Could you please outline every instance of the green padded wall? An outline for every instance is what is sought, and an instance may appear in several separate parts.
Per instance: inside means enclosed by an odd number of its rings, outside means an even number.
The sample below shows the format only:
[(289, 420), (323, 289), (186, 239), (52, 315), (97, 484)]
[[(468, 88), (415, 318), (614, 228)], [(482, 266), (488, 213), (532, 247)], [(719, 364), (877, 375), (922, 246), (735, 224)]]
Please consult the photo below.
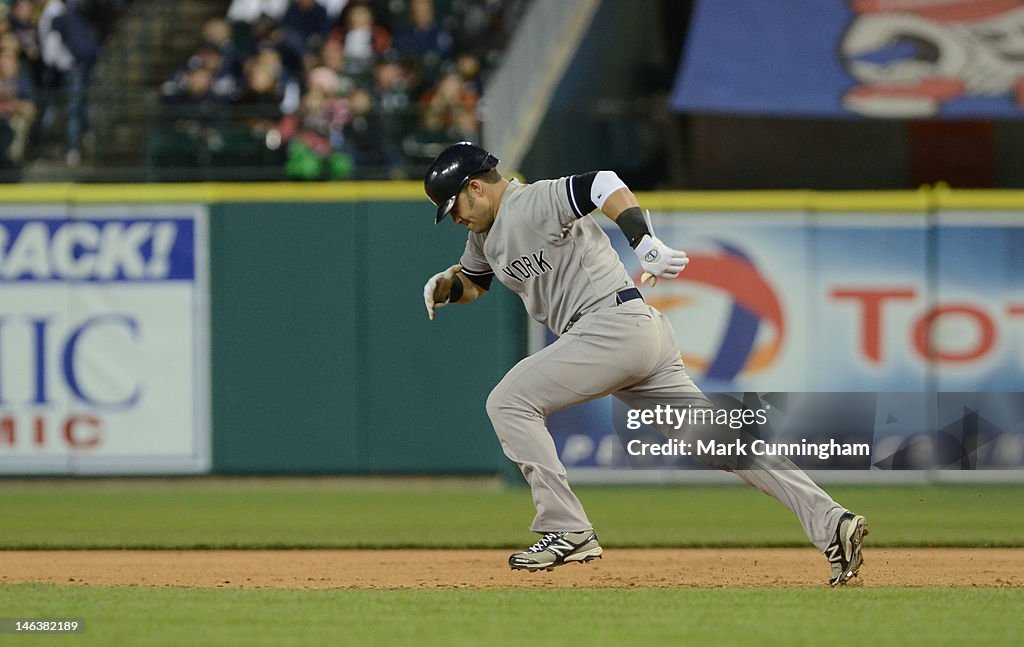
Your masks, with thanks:
[(519, 299), (499, 286), (476, 304), (443, 308), (434, 322), (428, 321), (422, 302), (422, 285), (430, 275), (459, 260), (466, 234), (448, 224), (433, 227), (430, 210), (418, 202), (367, 201), (330, 203), (222, 203), (211, 206), (211, 325), (213, 468), (220, 473), (492, 473), (508, 468), (483, 408), (488, 391), (525, 352), (526, 320)]

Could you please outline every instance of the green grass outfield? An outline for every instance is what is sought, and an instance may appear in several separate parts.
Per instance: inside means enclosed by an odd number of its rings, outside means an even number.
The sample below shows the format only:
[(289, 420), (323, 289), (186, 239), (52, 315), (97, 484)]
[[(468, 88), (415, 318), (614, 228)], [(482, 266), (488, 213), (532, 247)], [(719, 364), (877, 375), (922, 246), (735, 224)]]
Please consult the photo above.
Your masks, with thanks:
[[(171, 548), (392, 548), (404, 547), (474, 548), (512, 548), (532, 544), (536, 537), (526, 529), (534, 514), (529, 494), (525, 488), (504, 488), (492, 482), (411, 480), (355, 481), (343, 479), (211, 479), (150, 480), (0, 481), (0, 549)], [(577, 487), (604, 545), (616, 547), (807, 546), (807, 542), (797, 521), (780, 503), (747, 486), (672, 486), (654, 487)], [(838, 502), (869, 517), (872, 546), (1024, 546), (1024, 486), (912, 486), (828, 487)]]
[(1020, 645), (1024, 589), (855, 589), (779, 590), (711, 589), (424, 591), (331, 591), (160, 589), (0, 585), (0, 608), (5, 616), (82, 618), (86, 623), (82, 635), (17, 637), (0, 635), (0, 644), (33, 645), (220, 645), (423, 645), (540, 646), (665, 645), (860, 645), (876, 647), (915, 645)]

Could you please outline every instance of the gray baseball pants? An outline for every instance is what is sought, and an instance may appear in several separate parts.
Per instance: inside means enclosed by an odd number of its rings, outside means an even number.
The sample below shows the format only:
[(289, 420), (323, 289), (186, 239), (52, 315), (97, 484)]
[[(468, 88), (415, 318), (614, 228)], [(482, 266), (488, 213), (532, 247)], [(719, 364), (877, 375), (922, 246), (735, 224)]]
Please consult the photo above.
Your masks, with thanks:
[[(593, 527), (576, 495), (572, 491), (544, 419), (548, 414), (613, 393), (631, 409), (652, 409), (660, 404), (678, 408), (710, 406), (709, 402), (685, 371), (672, 327), (666, 316), (640, 299), (588, 313), (554, 343), (515, 365), (492, 391), (485, 406), (505, 454), (517, 464), (530, 487), (537, 514), (530, 528), (537, 533), (586, 530)], [(785, 457), (753, 457), (736, 470), (727, 463), (708, 465), (735, 472), (740, 478), (782, 502), (799, 520), (809, 540), (824, 553), (845, 510)], [(658, 430), (669, 437), (678, 436), (678, 432), (670, 427)]]

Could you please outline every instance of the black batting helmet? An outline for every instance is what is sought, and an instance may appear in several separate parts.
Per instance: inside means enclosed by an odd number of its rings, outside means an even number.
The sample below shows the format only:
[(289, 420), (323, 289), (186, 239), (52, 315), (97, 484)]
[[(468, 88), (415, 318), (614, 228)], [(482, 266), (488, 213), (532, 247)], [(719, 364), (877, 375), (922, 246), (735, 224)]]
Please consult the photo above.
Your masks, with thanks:
[(495, 168), (499, 160), (482, 148), (470, 142), (459, 142), (445, 149), (433, 161), (424, 179), (425, 192), (437, 208), (435, 224), (440, 223), (452, 210), (458, 194), (469, 179), (478, 174)]

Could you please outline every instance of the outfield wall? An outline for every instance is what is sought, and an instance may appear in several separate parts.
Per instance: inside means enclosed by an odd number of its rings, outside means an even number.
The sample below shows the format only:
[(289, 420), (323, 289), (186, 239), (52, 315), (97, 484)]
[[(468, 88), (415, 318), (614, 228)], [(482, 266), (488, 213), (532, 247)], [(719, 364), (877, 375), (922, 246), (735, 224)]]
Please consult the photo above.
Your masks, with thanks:
[[(494, 473), (506, 467), (482, 406), (491, 387), (525, 352), (525, 317), (514, 296), (501, 289), (473, 308), (446, 308), (435, 322), (427, 321), (421, 289), (426, 277), (458, 259), (464, 242), (450, 227), (436, 227), (418, 184), (348, 186), (220, 185), (184, 186), (13, 186), (0, 189), (0, 446), (0, 473)], [(132, 223), (151, 217), (158, 228), (195, 212), (202, 227), (178, 231), (170, 262), (197, 272), (199, 287), (170, 275), (123, 277), (131, 267), (159, 264), (150, 230), (132, 235)], [(108, 256), (115, 273), (68, 273), (58, 268)], [(83, 220), (95, 223), (91, 234), (56, 233), (80, 227)], [(182, 322), (199, 321), (194, 341)], [(107, 224), (122, 234), (104, 238)]]
[[(0, 189), (0, 420), (0, 473), (491, 473), (509, 469), (483, 411), (487, 392), (527, 350), (528, 327), (519, 300), (500, 287), (471, 308), (446, 308), (430, 323), (423, 312), (422, 286), (427, 277), (458, 259), (465, 236), (448, 225), (434, 227), (419, 183), (366, 183), (346, 185), (16, 185)], [(927, 358), (918, 368), (867, 361), (867, 374), (830, 375), (829, 390), (942, 389), (947, 373), (955, 390), (1018, 390), (1023, 362), (1024, 248), (1016, 228), (1024, 211), (1024, 193), (924, 190), (916, 192), (823, 194), (808, 192), (641, 194), (668, 240), (680, 234), (696, 259), (705, 243), (738, 244), (782, 296), (788, 334), (773, 352), (750, 352), (750, 364), (732, 362), (737, 379), (715, 387), (762, 390), (806, 390), (821, 385), (820, 349), (810, 352), (805, 339), (827, 330), (832, 350), (867, 348), (853, 311), (867, 302), (847, 299), (843, 322), (807, 318), (819, 300), (809, 286), (831, 268), (859, 280), (914, 265), (913, 307), (899, 308), (877, 341), (898, 356), (913, 354), (913, 336), (904, 333), (946, 297), (935, 279), (966, 277), (952, 297), (980, 302), (976, 309), (993, 321), (994, 339), (979, 315), (951, 316), (943, 347), (953, 355), (983, 349), (981, 370), (945, 372)], [(879, 234), (885, 246), (863, 259), (863, 273), (840, 236), (829, 249), (816, 246), (823, 226), (875, 231), (884, 225), (900, 235)], [(710, 311), (680, 335), (685, 353), (695, 338), (721, 352), (721, 320)], [(597, 427), (573, 418), (568, 430), (556, 428), (556, 441), (564, 451), (566, 435)], [(578, 442), (570, 467), (601, 468), (594, 450), (584, 458)], [(750, 339), (752, 351), (773, 342), (771, 324)], [(158, 241), (160, 227), (184, 221), (172, 243)], [(663, 284), (649, 299), (670, 298), (671, 286)], [(906, 369), (922, 378), (907, 382)], [(821, 267), (806, 260), (813, 251)]]

